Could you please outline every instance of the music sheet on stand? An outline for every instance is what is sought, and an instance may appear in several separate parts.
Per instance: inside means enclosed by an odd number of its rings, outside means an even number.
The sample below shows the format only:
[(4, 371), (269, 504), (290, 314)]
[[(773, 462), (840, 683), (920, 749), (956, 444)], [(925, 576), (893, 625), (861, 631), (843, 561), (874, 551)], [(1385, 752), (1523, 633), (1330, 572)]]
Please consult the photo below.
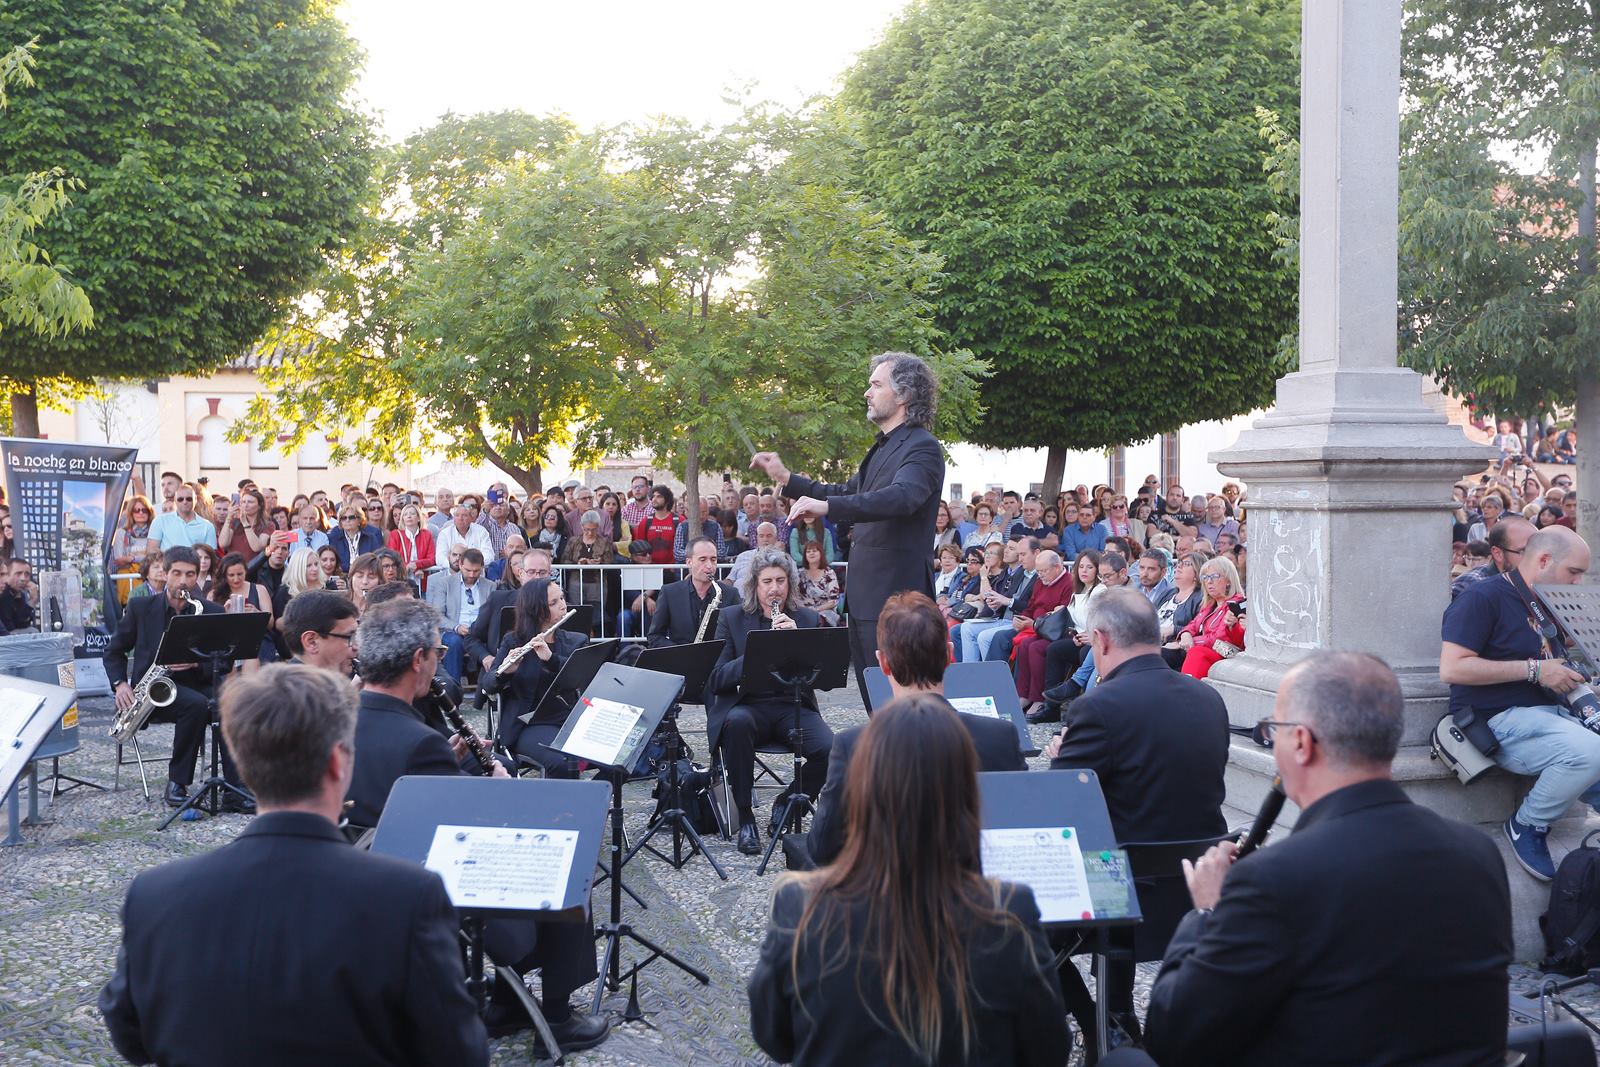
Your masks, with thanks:
[(8, 748), (14, 745), (31, 719), (44, 702), (44, 698), (33, 693), (0, 685), (0, 744)]
[(949, 702), (956, 711), (965, 714), (996, 719), (1000, 718), (1000, 712), (993, 696), (974, 696), (972, 697), (961, 697), (947, 698)]
[(1077, 836), (1073, 827), (988, 828), (981, 830), (981, 862), (984, 875), (1027, 885), (1033, 890), (1044, 923), (1091, 919), (1095, 917), (1093, 901)]
[(440, 875), (455, 906), (525, 910), (559, 910), (562, 906), (579, 835), (576, 830), (439, 825), (423, 865)]
[(620, 754), (629, 750), (636, 740), (644, 709), (604, 698), (585, 699), (583, 709), (565, 742), (560, 745), (562, 752), (609, 766), (616, 766)]

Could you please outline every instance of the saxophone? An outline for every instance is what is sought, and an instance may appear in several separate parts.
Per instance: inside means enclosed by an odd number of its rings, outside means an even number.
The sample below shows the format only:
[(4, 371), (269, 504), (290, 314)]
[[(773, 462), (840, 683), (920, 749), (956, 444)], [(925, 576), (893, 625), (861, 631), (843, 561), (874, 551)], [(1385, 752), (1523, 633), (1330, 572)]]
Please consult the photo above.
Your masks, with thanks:
[(705, 640), (707, 630), (712, 620), (717, 617), (723, 590), (721, 583), (714, 578), (713, 580), (714, 594), (713, 599), (703, 615), (694, 639), (694, 643), (699, 643)]
[[(109, 736), (120, 744), (129, 743), (143, 727), (156, 708), (169, 706), (176, 699), (176, 683), (171, 680), (168, 668), (153, 662), (133, 690), (133, 704), (125, 711), (118, 711), (109, 730)], [(199, 614), (203, 609), (200, 603), (189, 597), (186, 591), (179, 592), (186, 604), (179, 612), (191, 610)]]

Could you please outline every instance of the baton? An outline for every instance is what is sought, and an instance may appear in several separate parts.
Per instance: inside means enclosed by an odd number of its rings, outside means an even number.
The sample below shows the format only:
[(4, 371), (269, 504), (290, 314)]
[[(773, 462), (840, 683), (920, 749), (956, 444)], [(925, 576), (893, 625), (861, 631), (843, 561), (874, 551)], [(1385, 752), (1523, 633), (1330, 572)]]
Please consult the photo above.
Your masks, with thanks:
[(746, 448), (752, 457), (759, 451), (753, 444), (737, 416), (731, 409), (725, 409), (725, 414), (729, 424), (734, 431), (740, 441)]

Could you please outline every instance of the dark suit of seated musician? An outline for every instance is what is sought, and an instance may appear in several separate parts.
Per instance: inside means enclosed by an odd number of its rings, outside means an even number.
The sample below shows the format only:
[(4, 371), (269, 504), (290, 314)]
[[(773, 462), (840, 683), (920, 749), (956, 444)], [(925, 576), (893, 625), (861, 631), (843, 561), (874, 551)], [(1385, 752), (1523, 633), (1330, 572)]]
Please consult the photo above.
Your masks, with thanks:
[[(878, 665), (886, 675), (895, 699), (919, 692), (943, 698), (943, 677), (952, 653), (946, 621), (933, 601), (923, 593), (903, 592), (890, 597), (878, 617), (876, 633)], [(848, 799), (845, 791), (850, 764), (865, 726), (846, 729), (837, 735), (830, 754), (827, 775), (806, 840), (809, 861), (816, 865), (831, 863), (842, 852), (848, 816)], [(980, 771), (1026, 771), (1016, 729), (1010, 720), (962, 714), (958, 718), (971, 737), (978, 755)]]
[(231, 681), (222, 697), (223, 733), (262, 812), (231, 844), (139, 874), (128, 889), (123, 910), (123, 940), (114, 975), (100, 993), (99, 1004), (115, 1048), (130, 1061), (272, 1067), (288, 1064), (487, 1065), (489, 1056), (485, 1029), (467, 989), (454, 910), (437, 875), (411, 863), (352, 849), (336, 827), (354, 762), (355, 695), (347, 677), (300, 664), (282, 664)]
[[(788, 553), (779, 548), (757, 549), (743, 583), (741, 604), (722, 611), (716, 636), (725, 643), (708, 685), (707, 726), (710, 750), (723, 749), (725, 771), (739, 819), (738, 849), (751, 856), (760, 852), (760, 840), (751, 803), (756, 745), (763, 743), (786, 743), (791, 727), (796, 724), (795, 707), (790, 697), (769, 692), (746, 699), (739, 691), (748, 636), (753, 630), (815, 628), (821, 623), (816, 613), (796, 604), (796, 568)], [(828, 755), (834, 735), (820, 714), (813, 691), (807, 686), (802, 693), (797, 723), (803, 734), (802, 752), (806, 759), (801, 782), (789, 785), (816, 797), (826, 777)], [(782, 800), (774, 800), (775, 816)]]
[[(177, 545), (162, 554), (168, 580), (163, 594), (133, 599), (129, 602), (106, 648), (104, 663), (119, 712), (134, 706), (134, 688), (152, 665), (169, 622), (179, 614), (193, 614), (196, 604), (203, 613), (222, 613), (220, 605), (201, 599), (197, 591), (199, 562), (195, 549)], [(197, 758), (209, 721), (210, 678), (200, 665), (176, 665), (184, 669), (168, 669), (177, 694), (171, 705), (154, 709), (147, 722), (174, 723), (175, 727), (165, 800), (172, 807), (182, 806), (194, 777)], [(223, 798), (223, 810), (249, 812), (249, 803), (228, 792)], [(225, 744), (221, 756), (224, 778), (236, 785), (239, 780)]]
[[(550, 777), (577, 777), (573, 759), (546, 746), (555, 739), (567, 715), (561, 711), (546, 721), (536, 720), (525, 725), (520, 717), (537, 708), (570, 655), (588, 642), (586, 636), (562, 628), (546, 639), (535, 639), (562, 618), (568, 609), (560, 581), (541, 577), (527, 583), (518, 589), (514, 630), (503, 637), (495, 654), (493, 671), (486, 671), (480, 680), (484, 687), (503, 696), (497, 739), (506, 750), (535, 760)], [(532, 648), (520, 656), (509, 670), (507, 657), (532, 641)]]
[(1064, 1065), (1073, 1050), (1051, 956), (1031, 889), (985, 878), (981, 873), (977, 760), (969, 734), (943, 699), (913, 694), (878, 709), (865, 729), (850, 772), (848, 825), (843, 851), (833, 865), (780, 880), (760, 957), (748, 983), (752, 1032), (759, 1046), (779, 1061), (809, 1067), (821, 1065)]
[[(358, 633), (363, 681), (356, 731), (356, 760), (348, 796), (354, 803), (349, 816), (353, 825), (376, 826), (395, 780), (405, 775), (466, 773), (457, 765), (467, 752), (459, 738), (448, 743), (410, 702), (427, 691), (443, 650), (439, 632), (440, 616), (430, 605), (408, 598), (400, 598), (367, 610)], [(492, 958), (522, 972), (534, 967), (541, 968), (543, 1008), (563, 1050), (583, 1049), (605, 1039), (605, 1021), (572, 1011), (568, 1002), (571, 992), (598, 976), (591, 927), (580, 923), (548, 923), (535, 920), (493, 920), (485, 926), (485, 947)], [(491, 990), (488, 1022), (491, 1036), (532, 1025), (507, 985), (498, 979)], [(494, 777), (507, 777), (504, 767), (497, 765)]]
[[(693, 644), (713, 601), (718, 601), (718, 610), (734, 608), (738, 595), (731, 583), (717, 580), (717, 555), (715, 542), (708, 538), (695, 538), (689, 543), (687, 559), (689, 578), (665, 585), (660, 590), (647, 637), (649, 648)], [(716, 619), (704, 628), (704, 640), (714, 639), (717, 634)], [(719, 587), (721, 591), (720, 600), (715, 592)], [(691, 701), (700, 694), (693, 694)]]

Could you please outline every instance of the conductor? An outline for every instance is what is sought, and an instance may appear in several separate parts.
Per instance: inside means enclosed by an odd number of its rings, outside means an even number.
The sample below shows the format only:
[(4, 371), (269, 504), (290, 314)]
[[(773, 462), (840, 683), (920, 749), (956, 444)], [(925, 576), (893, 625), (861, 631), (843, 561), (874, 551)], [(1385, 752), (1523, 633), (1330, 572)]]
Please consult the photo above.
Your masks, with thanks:
[(868, 703), (864, 669), (876, 662), (876, 623), (884, 604), (892, 594), (910, 590), (934, 596), (930, 549), (945, 472), (943, 450), (930, 431), (936, 407), (937, 382), (929, 366), (915, 355), (889, 351), (873, 358), (865, 396), (868, 419), (880, 430), (855, 476), (843, 484), (826, 484), (789, 471), (775, 452), (758, 452), (750, 466), (762, 468), (793, 502), (789, 522), (817, 515), (852, 524), (846, 597), (852, 658), (863, 703)]

